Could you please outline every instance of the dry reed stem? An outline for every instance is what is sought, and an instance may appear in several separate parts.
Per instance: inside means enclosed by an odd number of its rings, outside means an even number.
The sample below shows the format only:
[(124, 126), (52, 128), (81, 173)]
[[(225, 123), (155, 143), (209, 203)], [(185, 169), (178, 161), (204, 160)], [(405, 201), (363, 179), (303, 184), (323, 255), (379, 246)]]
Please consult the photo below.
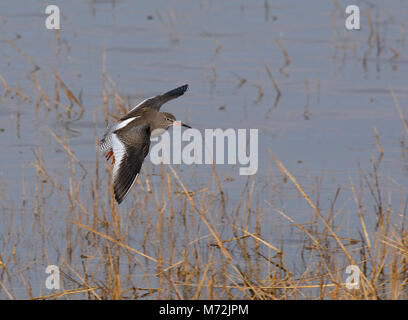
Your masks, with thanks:
[[(320, 211), (305, 192), (301, 186), (300, 186), (296, 180), (284, 166), (275, 156), (270, 149), (268, 150), (280, 171), (291, 180), (306, 201), (314, 210), (324, 224), (325, 226), (332, 235), (343, 251), (347, 257), (351, 264), (356, 265), (356, 263), (337, 235), (328, 223), (326, 219), (322, 215)], [(361, 277), (374, 294), (376, 297), (375, 289), (363, 273), (361, 273)]]
[(300, 224), (296, 223), (293, 219), (280, 210), (274, 207), (269, 201), (265, 200), (266, 203), (270, 206), (278, 213), (288, 220), (298, 228), (302, 231), (318, 246), (320, 250), (324, 251), (328, 250), (323, 248), (318, 240), (305, 228)]
[(206, 217), (205, 213), (200, 211), (200, 210), (196, 205), (193, 199), (184, 185), (171, 165), (169, 165), (169, 167), (177, 180), (182, 187), (191, 205), (198, 214), (216, 241), (219, 247), (223, 253), (231, 267), (235, 270), (237, 274), (242, 275), (238, 268), (233, 264), (230, 262), (233, 260), (232, 257), (223, 244), (216, 232), (215, 233), (216, 228), (211, 227)]
[(373, 126), (374, 136), (377, 147), (379, 152), (380, 152), (380, 156), (382, 156), (384, 154), (383, 149), (381, 146), (380, 142), (379, 141), (379, 134), (375, 126)]
[[(333, 283), (328, 283), (328, 284), (306, 285), (299, 285), (277, 286), (262, 286), (256, 287), (261, 290), (280, 289), (301, 289), (314, 288), (331, 287), (346, 286), (346, 283), (339, 283), (341, 284)], [(243, 286), (236, 284), (235, 286), (227, 285), (221, 285), (223, 286), (217, 285), (212, 285), (212, 287), (222, 289), (228, 288), (233, 289), (239, 289), (239, 288), (247, 290), (251, 290), (254, 288), (250, 286)], [(175, 284), (185, 286), (197, 287), (201, 285), (199, 284), (191, 283), (179, 282), (175, 282)], [(209, 287), (206, 285), (202, 285), (202, 287)], [(230, 281), (234, 283), (234, 280)]]
[(67, 220), (67, 221), (76, 225), (80, 228), (88, 230), (88, 231), (100, 236), (120, 246), (125, 248), (130, 251), (138, 254), (158, 264), (158, 260), (139, 251), (119, 241), (118, 241), (111, 237), (98, 231), (93, 229), (90, 227), (77, 222), (71, 220)]
[[(402, 254), (408, 257), (408, 247), (405, 246), (405, 247), (401, 244), (392, 239), (388, 239), (388, 241), (383, 240), (379, 240), (383, 243), (387, 245), (396, 249), (402, 253), (400, 254)], [(390, 242), (394, 242), (394, 244), (392, 243)]]
[(289, 66), (291, 62), (291, 60), (289, 56), (288, 52), (283, 46), (279, 40), (280, 39), (275, 39), (275, 42), (278, 46), (284, 56), (285, 60), (285, 65), (281, 67), (279, 71), (284, 74), (286, 73), (283, 70)]
[(283, 252), (271, 244), (262, 239), (254, 234), (247, 231), (239, 227), (232, 225), (233, 227), (238, 229), (245, 233), (247, 235), (262, 243), (273, 250), (279, 254), (283, 254)]
[(2, 281), (0, 281), (0, 285), (1, 287), (9, 298), (11, 299), (9, 300), (15, 300), (15, 299), (10, 293), (5, 286)]
[[(199, 297), (204, 284), (204, 282), (206, 279), (207, 274), (210, 266), (210, 263), (207, 263), (206, 267), (200, 280), (197, 287), (196, 292), (192, 299), (193, 300), (197, 300)], [(213, 253), (212, 251), (209, 260), (210, 261), (212, 261), (213, 257)]]
[(12, 46), (30, 62), (35, 68), (33, 72), (35, 72), (41, 68), (34, 62), (32, 58), (25, 53), (22, 49), (18, 47), (15, 43), (3, 36), (2, 35), (3, 40)]
[(209, 223), (203, 212), (197, 207), (193, 199), (176, 172), (170, 164), (169, 167), (171, 170), (176, 179), (183, 189), (185, 195), (194, 209), (199, 215), (200, 217), (206, 225), (212, 236), (213, 236), (221, 250), (230, 262), (232, 260), (231, 256), (224, 246), (222, 242)]
[(54, 69), (52, 68), (51, 70), (54, 75), (56, 80), (57, 80), (59, 85), (63, 90), (67, 98), (70, 102), (73, 101), (74, 101), (79, 108), (81, 112), (80, 115), (80, 118), (85, 111), (85, 109), (78, 99), (72, 92), (65, 84), (62, 80), (58, 75)]
[(353, 182), (350, 176), (350, 182), (351, 188), (353, 195), (357, 208), (357, 210), (360, 220), (363, 230), (366, 241), (369, 249), (371, 249), (371, 243), (370, 238), (368, 234), (365, 221), (363, 215), (361, 211), (361, 205), (360, 200), (357, 196)]
[[(78, 286), (82, 286), (83, 285), (87, 287), (87, 289), (91, 289), (91, 287), (87, 281), (77, 272), (76, 272), (74, 268), (72, 268), (68, 262), (67, 264), (65, 260), (64, 263), (66, 267), (73, 273), (82, 281), (82, 284), (81, 284), (75, 280), (70, 276), (65, 273), (63, 273), (64, 277), (69, 279), (73, 282), (77, 284)], [(92, 295), (98, 300), (101, 300), (101, 297), (93, 290), (91, 290)]]
[(44, 296), (36, 297), (31, 298), (30, 300), (43, 300), (52, 298), (56, 298), (72, 294), (94, 291), (95, 290), (103, 288), (101, 287), (93, 287), (91, 288), (87, 288), (77, 289), (67, 290), (53, 294)]
[(42, 97), (45, 104), (48, 108), (50, 110), (51, 110), (50, 103), (49, 105), (48, 99), (49, 99), (47, 95), (44, 92), (34, 72), (31, 72), (30, 74), (33, 80), (33, 81), (37, 88), (40, 93), (41, 97)]
[(397, 98), (395, 94), (391, 85), (389, 85), (389, 89), (391, 93), (393, 100), (399, 114), (400, 118), (407, 133), (408, 133), (408, 123), (401, 108)]
[(88, 173), (86, 169), (82, 164), (81, 162), (71, 150), (66, 143), (63, 142), (55, 133), (50, 130), (49, 131), (49, 132), (57, 141), (64, 149), (68, 155), (69, 155), (77, 162), (84, 172), (86, 174)]
[(4, 96), (6, 96), (8, 92), (12, 92), (12, 89), (11, 88), (6, 81), (2, 75), (0, 75), (0, 80), (1, 80), (5, 90)]
[(265, 68), (267, 72), (268, 76), (270, 79), (278, 96), (280, 97), (281, 96), (281, 92), (278, 86), (276, 81), (272, 75), (272, 73), (268, 67), (269, 66), (265, 65)]

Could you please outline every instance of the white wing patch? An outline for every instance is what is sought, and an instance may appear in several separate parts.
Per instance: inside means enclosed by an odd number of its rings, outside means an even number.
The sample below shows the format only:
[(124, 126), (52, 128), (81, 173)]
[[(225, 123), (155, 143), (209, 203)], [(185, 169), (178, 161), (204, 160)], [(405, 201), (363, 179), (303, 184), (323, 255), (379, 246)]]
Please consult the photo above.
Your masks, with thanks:
[(116, 125), (113, 131), (118, 130), (125, 127), (127, 125), (132, 121), (138, 118), (140, 118), (140, 116), (135, 116), (137, 117), (133, 117), (120, 122)]
[(122, 161), (126, 153), (126, 149), (124, 145), (117, 136), (116, 134), (112, 133), (112, 149), (114, 154), (115, 160), (114, 166), (113, 169), (113, 179), (115, 180), (118, 170), (122, 163)]
[[(115, 181), (117, 174), (118, 171), (126, 154), (126, 149), (124, 145), (117, 136), (117, 135), (113, 133), (112, 136), (112, 149), (114, 154), (115, 160), (115, 161), (113, 169), (113, 181)], [(138, 177), (139, 173), (137, 173), (130, 187), (122, 198), (123, 199), (124, 199), (132, 188)]]
[(108, 151), (111, 147), (112, 149), (112, 141), (113, 131), (120, 129), (124, 127), (128, 124), (135, 119), (139, 118), (141, 116), (137, 116), (137, 117), (130, 118), (116, 124), (111, 125), (107, 128), (103, 137), (100, 141), (98, 145), (99, 146), (99, 150), (103, 152)]

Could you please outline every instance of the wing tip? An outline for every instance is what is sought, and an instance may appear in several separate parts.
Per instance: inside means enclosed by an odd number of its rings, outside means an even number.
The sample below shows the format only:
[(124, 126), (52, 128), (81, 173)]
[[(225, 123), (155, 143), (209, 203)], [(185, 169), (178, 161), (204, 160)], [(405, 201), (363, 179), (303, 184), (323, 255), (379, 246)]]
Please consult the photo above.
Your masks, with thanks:
[(190, 85), (186, 84), (184, 85), (178, 88), (180, 88), (182, 92), (181, 94), (183, 94), (188, 90), (189, 86)]
[(116, 202), (120, 205), (129, 193), (137, 179), (139, 174), (138, 173), (132, 178), (124, 179), (119, 177), (118, 180), (114, 179), (114, 195)]
[(187, 84), (180, 86), (166, 93), (165, 95), (173, 97), (178, 97), (182, 95), (188, 90), (189, 86), (190, 85)]
[(115, 199), (118, 205), (120, 205), (122, 202), (124, 198), (125, 197), (120, 197), (116, 192), (114, 193)]
[(114, 195), (115, 199), (119, 206), (122, 203), (127, 194), (130, 189), (130, 187), (127, 191), (121, 190), (115, 186), (114, 189)]

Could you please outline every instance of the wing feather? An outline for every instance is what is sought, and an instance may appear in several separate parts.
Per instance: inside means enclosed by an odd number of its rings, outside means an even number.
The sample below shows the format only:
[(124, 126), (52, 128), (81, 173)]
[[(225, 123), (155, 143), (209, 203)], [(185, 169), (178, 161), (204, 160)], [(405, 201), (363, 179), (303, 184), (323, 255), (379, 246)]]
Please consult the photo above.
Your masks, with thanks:
[(162, 105), (167, 102), (174, 99), (179, 97), (185, 93), (188, 88), (188, 84), (181, 86), (167, 92), (163, 94), (152, 97), (144, 100), (128, 112), (125, 116), (120, 119), (125, 120), (132, 117), (136, 116), (140, 111), (140, 109), (145, 108), (151, 108), (159, 111)]
[(113, 172), (114, 193), (116, 201), (120, 204), (127, 195), (135, 182), (138, 176), (145, 157), (148, 153), (150, 142), (150, 135), (147, 124), (144, 126), (138, 126), (130, 128), (124, 128), (114, 131), (112, 135), (112, 147), (115, 158), (115, 162)]

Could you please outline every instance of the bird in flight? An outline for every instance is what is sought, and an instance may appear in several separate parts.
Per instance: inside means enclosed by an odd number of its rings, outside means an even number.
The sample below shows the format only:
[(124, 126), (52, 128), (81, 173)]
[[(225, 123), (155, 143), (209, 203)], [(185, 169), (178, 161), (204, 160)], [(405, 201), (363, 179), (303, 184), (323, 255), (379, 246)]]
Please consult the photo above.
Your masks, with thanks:
[(191, 127), (181, 122), (176, 120), (175, 116), (170, 113), (159, 111), (163, 104), (184, 94), (188, 88), (187, 84), (160, 95), (155, 96), (144, 100), (132, 109), (117, 122), (108, 127), (98, 145), (100, 151), (104, 152), (107, 160), (112, 158), (113, 168), (113, 173), (114, 195), (118, 205), (122, 202), (130, 190), (137, 178), (144, 160), (149, 151), (150, 142), (150, 138), (158, 137), (172, 126), (183, 126), (191, 129)]

